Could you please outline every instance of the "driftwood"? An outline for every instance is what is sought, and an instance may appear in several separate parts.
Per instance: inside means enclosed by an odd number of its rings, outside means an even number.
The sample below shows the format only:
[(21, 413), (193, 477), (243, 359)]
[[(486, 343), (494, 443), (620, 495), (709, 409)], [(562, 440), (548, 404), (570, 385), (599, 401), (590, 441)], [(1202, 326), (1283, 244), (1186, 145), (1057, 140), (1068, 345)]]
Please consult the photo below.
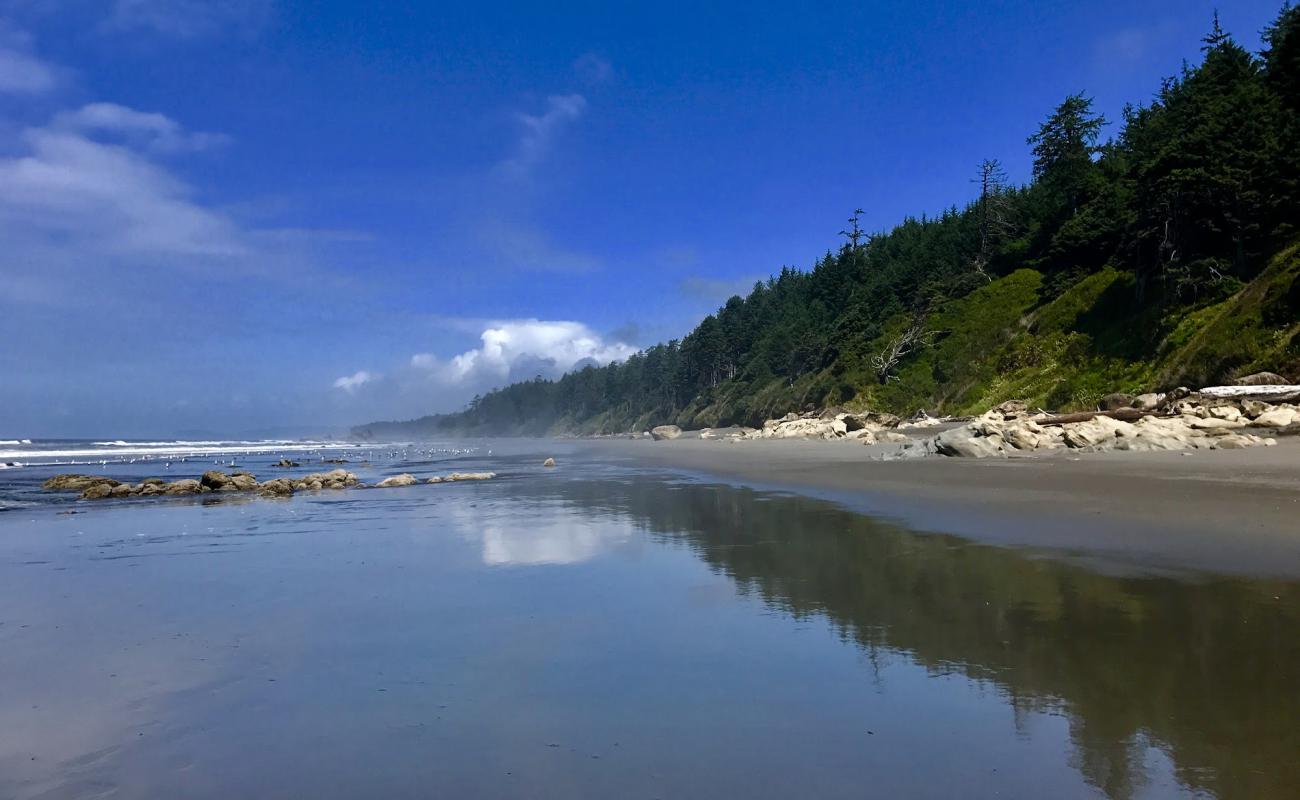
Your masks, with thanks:
[(1033, 421), (1042, 426), (1055, 426), (1088, 421), (1098, 417), (1106, 417), (1127, 422), (1131, 422), (1147, 416), (1152, 416), (1158, 413), (1153, 409), (1121, 408), (1113, 411), (1094, 411), (1034, 418)]
[(1193, 393), (1194, 397), (1219, 400), (1253, 400), (1267, 402), (1272, 404), (1300, 402), (1300, 385), (1264, 385), (1262, 386), (1227, 386), (1207, 387)]

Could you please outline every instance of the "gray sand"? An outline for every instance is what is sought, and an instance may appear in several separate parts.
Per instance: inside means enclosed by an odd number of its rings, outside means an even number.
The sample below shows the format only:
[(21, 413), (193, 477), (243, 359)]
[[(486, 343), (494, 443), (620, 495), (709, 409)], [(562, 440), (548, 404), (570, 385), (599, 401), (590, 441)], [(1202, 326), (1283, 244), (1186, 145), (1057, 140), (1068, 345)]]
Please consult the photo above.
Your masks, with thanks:
[(1062, 551), (1121, 567), (1214, 571), (1283, 577), (1300, 577), (1300, 440), (1283, 438), (1276, 447), (1245, 450), (1150, 453), (1058, 454), (983, 460), (932, 458), (903, 461), (877, 461), (882, 449), (843, 442), (764, 440), (735, 443), (683, 439), (674, 441), (596, 440), (584, 446), (593, 456), (638, 461), (718, 476), (750, 485), (784, 489), (834, 498), (869, 513), (895, 518), (915, 527), (957, 534), (989, 542)]

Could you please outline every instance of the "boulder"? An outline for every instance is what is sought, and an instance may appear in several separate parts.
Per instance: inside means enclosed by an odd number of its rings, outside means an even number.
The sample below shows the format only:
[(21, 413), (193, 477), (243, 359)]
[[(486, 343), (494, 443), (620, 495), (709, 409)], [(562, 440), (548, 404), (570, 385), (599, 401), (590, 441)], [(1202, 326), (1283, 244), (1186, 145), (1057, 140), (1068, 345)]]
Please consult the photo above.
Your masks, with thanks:
[(1234, 385), (1239, 386), (1275, 386), (1286, 385), (1290, 383), (1286, 378), (1276, 373), (1266, 371), (1262, 371), (1244, 376), (1239, 378), (1234, 381)]
[[(189, 495), (201, 493), (203, 487), (199, 480), (192, 479), (182, 479), (171, 483), (160, 486), (153, 484), (142, 487), (142, 494), (148, 493), (151, 494), (159, 493), (167, 495)], [(149, 486), (157, 487), (155, 491), (145, 491)]]
[(1131, 406), (1140, 409), (1152, 409), (1157, 408), (1163, 404), (1165, 400), (1165, 395), (1161, 393), (1144, 393), (1133, 398)]
[(962, 427), (939, 433), (933, 440), (933, 447), (939, 454), (952, 457), (964, 457), (975, 458), (992, 457), (1005, 455), (1005, 444), (999, 435), (981, 436), (970, 427)]
[(86, 487), (81, 494), (81, 499), (89, 500), (102, 499), (110, 496), (114, 487), (110, 484), (101, 482), (92, 484)]
[(1098, 409), (1105, 411), (1114, 411), (1123, 408), (1132, 407), (1135, 398), (1131, 395), (1124, 393), (1111, 393), (1102, 397), (1098, 404)]
[[(412, 474), (400, 474), (402, 475), (393, 476), (382, 480), (376, 484), (376, 488), (389, 488), (410, 486), (419, 482)], [(312, 487), (316, 489), (321, 487)]]
[(878, 440), (883, 442), (901, 444), (909, 443), (913, 440), (905, 434), (900, 433), (893, 431), (887, 431), (880, 433), (877, 437)]
[(488, 480), (496, 477), (496, 473), (492, 472), (454, 472), (444, 477), (444, 481), (461, 481)]
[(1107, 417), (1099, 416), (1090, 420), (1065, 426), (1062, 439), (1067, 446), (1074, 448), (1097, 448), (1112, 444), (1118, 437), (1136, 434), (1133, 424)]
[(230, 477), (221, 471), (205, 471), (199, 480), (201, 485), (215, 491), (222, 491), (230, 481)]
[(650, 433), (652, 438), (657, 441), (660, 440), (671, 440), (679, 438), (682, 434), (681, 428), (675, 425), (661, 425), (651, 429)]
[(1254, 418), (1251, 424), (1259, 427), (1278, 428), (1284, 428), (1300, 420), (1300, 414), (1295, 409), (1284, 406), (1278, 406), (1263, 412)]
[(556, 462), (554, 458), (549, 457), (543, 462), (542, 466), (550, 468), (556, 466)]
[(243, 472), (238, 472), (231, 475), (228, 486), (233, 487), (230, 491), (252, 491), (258, 488), (258, 483), (255, 476), (249, 473)]
[(1250, 399), (1240, 401), (1240, 407), (1243, 414), (1253, 420), (1273, 407), (1269, 404), (1261, 401)]
[(1208, 412), (1210, 417), (1235, 422), (1241, 420), (1242, 414), (1240, 410), (1234, 406), (1217, 406), (1209, 408)]
[(262, 496), (273, 497), (285, 497), (293, 495), (294, 491), (293, 482), (286, 478), (276, 478), (264, 482), (258, 487), (258, 491)]
[(119, 484), (110, 488), (109, 496), (116, 498), (119, 498), (129, 496), (133, 493), (133, 487), (127, 484)]
[(282, 458), (281, 460), (273, 464), (272, 467), (283, 468), (291, 468), (300, 466), (299, 462), (292, 461), (286, 458)]
[(52, 491), (83, 491), (92, 486), (99, 484), (105, 484), (110, 488), (119, 484), (116, 480), (102, 476), (75, 474), (66, 474), (51, 477), (42, 484), (42, 488)]
[(1215, 443), (1216, 449), (1243, 449), (1258, 446), (1263, 446), (1266, 442), (1259, 437), (1248, 434), (1230, 434), (1218, 438)]
[(1007, 400), (991, 409), (1000, 415), (1005, 419), (1012, 418), (1023, 415), (1027, 413), (1028, 407), (1024, 401), (1016, 400)]
[(1246, 423), (1240, 420), (1230, 420), (1209, 416), (1203, 417), (1183, 417), (1191, 429), (1213, 433), (1224, 432), (1235, 429), (1245, 427)]

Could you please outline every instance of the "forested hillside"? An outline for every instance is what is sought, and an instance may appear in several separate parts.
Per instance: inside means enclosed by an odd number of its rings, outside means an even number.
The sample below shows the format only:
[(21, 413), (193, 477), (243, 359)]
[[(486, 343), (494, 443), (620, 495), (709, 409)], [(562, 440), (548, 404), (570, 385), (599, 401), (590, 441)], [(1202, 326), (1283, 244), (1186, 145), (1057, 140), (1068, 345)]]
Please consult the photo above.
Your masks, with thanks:
[(1121, 120), (1102, 120), (1084, 94), (1068, 96), (1029, 138), (1035, 173), (1029, 186), (1010, 186), (996, 159), (978, 165), (976, 199), (933, 218), (908, 219), (888, 233), (868, 235), (851, 218), (841, 245), (806, 271), (788, 268), (727, 303), (684, 338), (651, 347), (624, 362), (504, 387), (478, 398), (463, 412), (402, 423), (376, 423), (356, 430), (362, 436), (464, 433), (522, 434), (621, 432), (673, 421), (685, 427), (756, 424), (789, 411), (837, 404), (893, 411), (970, 412), (1013, 397), (1049, 408), (1087, 408), (1108, 391), (1134, 392), (1226, 380), (1241, 371), (1267, 369), (1300, 378), (1300, 80), (1300, 8), (1286, 8), (1266, 32), (1256, 55), (1214, 24), (1203, 45), (1201, 62), (1168, 79), (1150, 104), (1127, 107)]

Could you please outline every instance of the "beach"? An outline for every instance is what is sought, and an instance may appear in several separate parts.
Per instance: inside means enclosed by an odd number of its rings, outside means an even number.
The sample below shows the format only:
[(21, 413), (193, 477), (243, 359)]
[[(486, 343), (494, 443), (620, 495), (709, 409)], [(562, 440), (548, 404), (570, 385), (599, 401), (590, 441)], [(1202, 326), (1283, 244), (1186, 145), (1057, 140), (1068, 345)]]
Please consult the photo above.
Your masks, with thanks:
[[(1045, 785), (1056, 798), (1292, 798), (1297, 790), (1294, 665), (1300, 662), (1300, 588), (1293, 527), (1285, 526), (1295, 450), (1288, 442), (1244, 452), (877, 461), (883, 450), (847, 442), (527, 439), (350, 448), (264, 443), (188, 446), (187, 462), (128, 455), (107, 463), (9, 469), (0, 491), (15, 506), (0, 515), (0, 796), (7, 798), (309, 796), (586, 798), (859, 797), (866, 786), (889, 796), (1039, 798)], [(46, 475), (93, 468), (126, 481), (161, 472), (180, 480), (232, 461), (263, 479), (305, 474), (341, 460), (368, 486), (407, 473), (421, 482), (394, 488), (304, 490), (272, 499), (248, 492), (87, 500), (38, 488)], [(492, 479), (426, 483), (454, 471), (491, 471)]]
[(1285, 437), (1274, 447), (1243, 450), (1149, 453), (1032, 454), (1000, 459), (928, 458), (884, 461), (896, 448), (810, 440), (724, 442), (694, 438), (657, 442), (646, 439), (605, 439), (586, 442), (582, 447), (594, 456), (699, 472), (759, 487), (779, 488), (837, 500), (865, 513), (896, 519), (913, 527), (967, 536), (982, 542), (1046, 549), (1134, 568), (1198, 569), (1300, 578), (1300, 437)]

